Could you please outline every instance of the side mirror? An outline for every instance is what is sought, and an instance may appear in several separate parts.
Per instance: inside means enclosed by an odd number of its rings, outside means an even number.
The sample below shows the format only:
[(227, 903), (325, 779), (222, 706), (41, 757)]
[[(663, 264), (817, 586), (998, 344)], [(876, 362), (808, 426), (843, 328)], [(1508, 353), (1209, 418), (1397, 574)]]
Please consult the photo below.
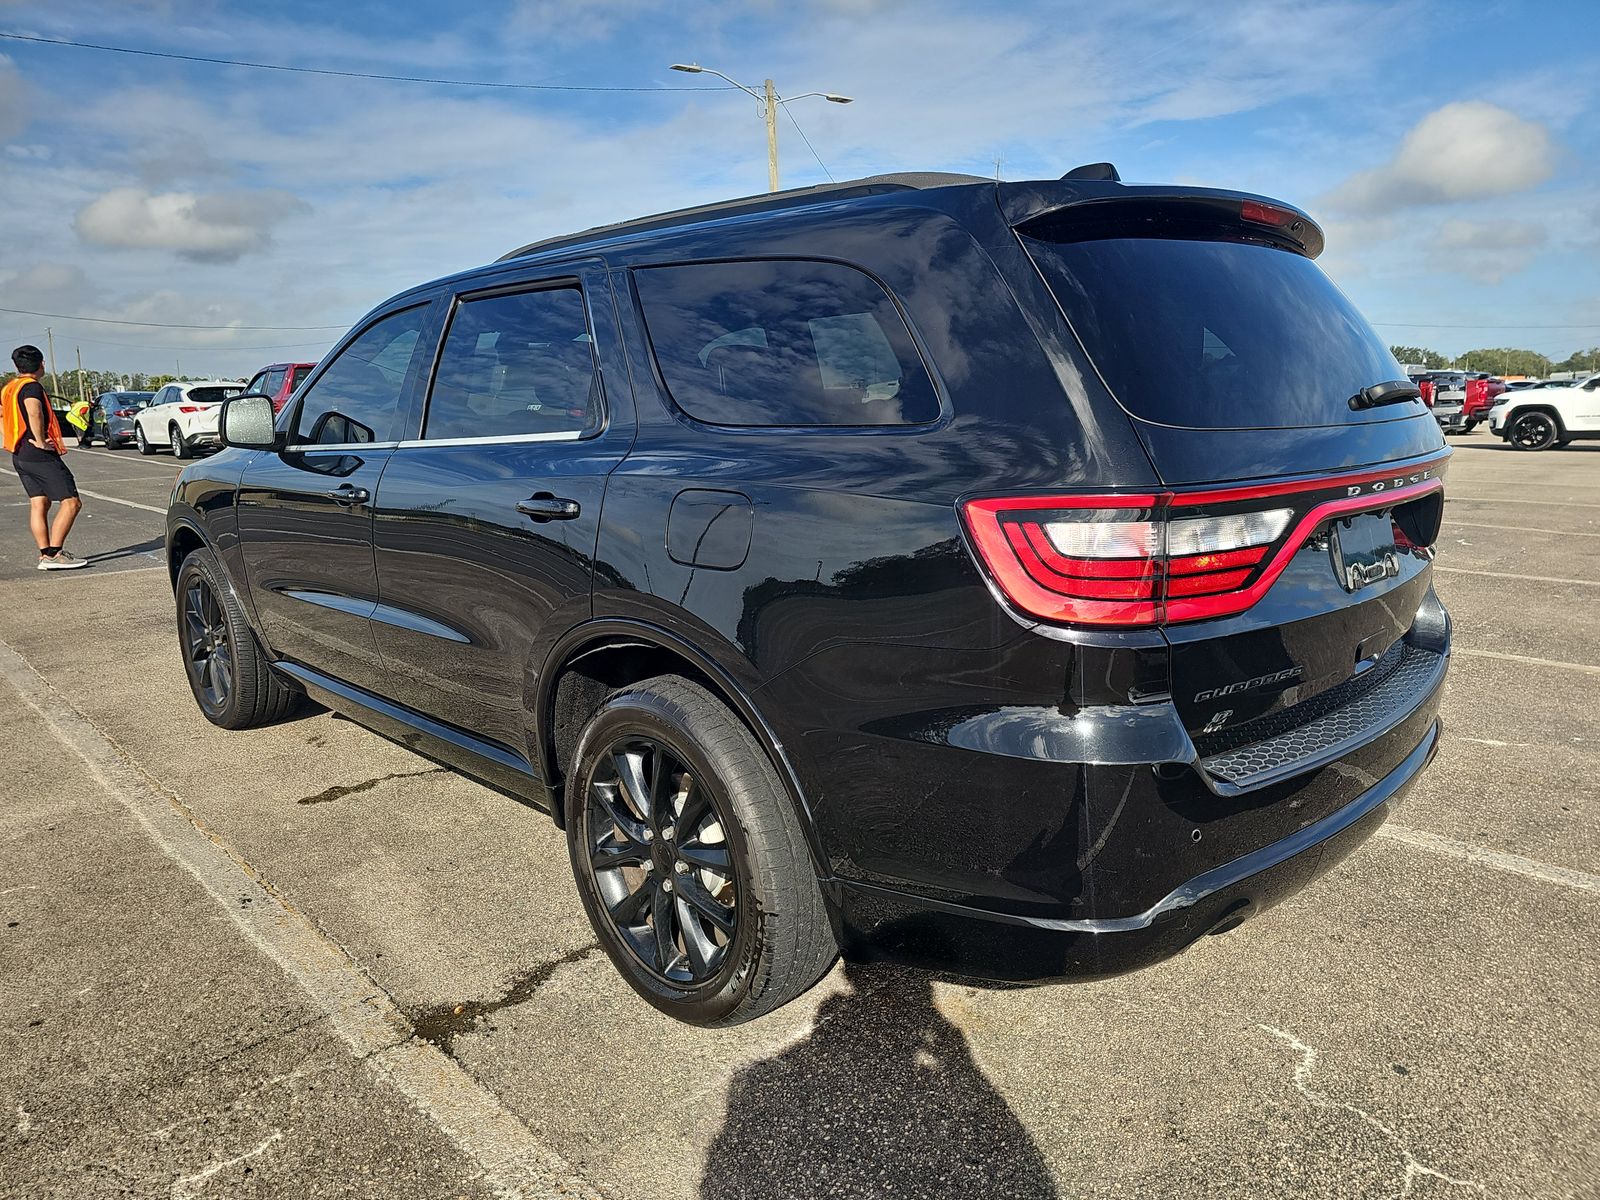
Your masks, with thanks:
[(278, 437), (275, 427), (275, 415), (270, 399), (261, 395), (240, 395), (224, 401), (219, 420), (219, 434), (222, 445), (259, 450), (274, 450), (278, 448)]

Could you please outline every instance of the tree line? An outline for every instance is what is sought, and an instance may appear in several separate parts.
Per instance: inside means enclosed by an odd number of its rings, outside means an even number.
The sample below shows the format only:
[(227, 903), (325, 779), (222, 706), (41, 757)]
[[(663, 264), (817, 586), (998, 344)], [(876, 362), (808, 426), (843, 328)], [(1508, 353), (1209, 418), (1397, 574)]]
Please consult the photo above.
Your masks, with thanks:
[[(70, 402), (78, 400), (81, 396), (91, 399), (102, 392), (129, 391), (153, 391), (169, 383), (180, 382), (193, 378), (211, 378), (195, 376), (128, 374), (75, 368), (53, 375), (47, 370), (45, 376), (46, 391)], [(0, 386), (14, 378), (16, 372), (8, 371), (0, 375)]]
[(1421, 364), (1429, 370), (1451, 369), (1492, 372), (1497, 374), (1545, 377), (1555, 372), (1592, 373), (1600, 370), (1600, 346), (1578, 351), (1558, 362), (1536, 351), (1514, 348), (1489, 348), (1470, 350), (1454, 359), (1425, 347), (1405, 346), (1390, 346), (1391, 351), (1399, 362)]

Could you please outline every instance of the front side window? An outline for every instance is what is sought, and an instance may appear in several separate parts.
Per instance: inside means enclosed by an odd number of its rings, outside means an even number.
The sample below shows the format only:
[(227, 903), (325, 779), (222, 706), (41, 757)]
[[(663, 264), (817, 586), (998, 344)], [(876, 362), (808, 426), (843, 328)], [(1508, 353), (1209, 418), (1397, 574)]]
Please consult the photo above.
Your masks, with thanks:
[(276, 369), (265, 373), (261, 383), (260, 390), (265, 394), (275, 399), (279, 394), (287, 374), (287, 369)]
[(380, 319), (349, 343), (306, 395), (299, 408), (291, 441), (298, 444), (361, 444), (395, 438), (400, 403), (414, 353), (426, 321), (427, 305), (419, 305)]
[(440, 359), (428, 406), (423, 438), (427, 440), (576, 433), (599, 426), (599, 389), (582, 295), (576, 287), (562, 287), (463, 301), (455, 311)]
[(894, 302), (874, 280), (856, 269), (832, 263), (776, 260), (644, 268), (634, 272), (652, 347), (668, 390), (679, 407), (698, 420), (730, 426), (874, 426), (919, 424), (936, 420), (940, 408), (933, 385)]
[(245, 391), (249, 394), (261, 393), (265, 394), (266, 390), (266, 384), (267, 372), (263, 371), (253, 378), (246, 386)]

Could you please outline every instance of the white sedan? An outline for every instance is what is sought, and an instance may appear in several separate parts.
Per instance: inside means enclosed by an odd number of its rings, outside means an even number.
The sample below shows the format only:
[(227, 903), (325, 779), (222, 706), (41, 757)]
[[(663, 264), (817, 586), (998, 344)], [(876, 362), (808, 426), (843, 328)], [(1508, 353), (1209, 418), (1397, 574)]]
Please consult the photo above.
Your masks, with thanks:
[(203, 380), (168, 384), (157, 391), (151, 403), (137, 414), (134, 420), (135, 441), (141, 454), (154, 455), (161, 446), (169, 447), (174, 455), (180, 459), (190, 457), (197, 448), (219, 446), (218, 424), (222, 402), (243, 392), (243, 385), (235, 381), (221, 380)]

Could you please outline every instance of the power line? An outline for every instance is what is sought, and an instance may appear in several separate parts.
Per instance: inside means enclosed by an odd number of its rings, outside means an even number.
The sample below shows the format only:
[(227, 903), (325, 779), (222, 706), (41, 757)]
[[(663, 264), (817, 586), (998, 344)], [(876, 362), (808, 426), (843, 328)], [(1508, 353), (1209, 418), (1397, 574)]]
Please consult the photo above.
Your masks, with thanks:
[(831, 182), (837, 182), (815, 149), (790, 109), (785, 104), (782, 109), (789, 118), (796, 131)]
[(325, 339), (313, 342), (282, 344), (242, 346), (229, 345), (203, 346), (191, 344), (184, 346), (161, 346), (142, 343), (132, 343), (74, 336), (73, 342), (95, 346), (107, 346), (140, 350), (203, 353), (214, 351), (220, 353), (229, 353), (237, 351), (248, 351), (294, 349), (331, 346), (333, 339)]
[(153, 328), (230, 332), (235, 331), (305, 331), (344, 330), (349, 328), (348, 324), (329, 325), (265, 326), (233, 325), (213, 325), (162, 323), (92, 317), (5, 308), (0, 308), (0, 312), (63, 320)]
[(4, 32), (0, 32), (1, 39), (183, 61), (271, 71), (446, 86), (514, 90), (615, 93), (690, 92), (728, 89), (722, 85), (680, 87), (575, 85), (519, 83), (410, 76), (263, 63), (81, 42)]

